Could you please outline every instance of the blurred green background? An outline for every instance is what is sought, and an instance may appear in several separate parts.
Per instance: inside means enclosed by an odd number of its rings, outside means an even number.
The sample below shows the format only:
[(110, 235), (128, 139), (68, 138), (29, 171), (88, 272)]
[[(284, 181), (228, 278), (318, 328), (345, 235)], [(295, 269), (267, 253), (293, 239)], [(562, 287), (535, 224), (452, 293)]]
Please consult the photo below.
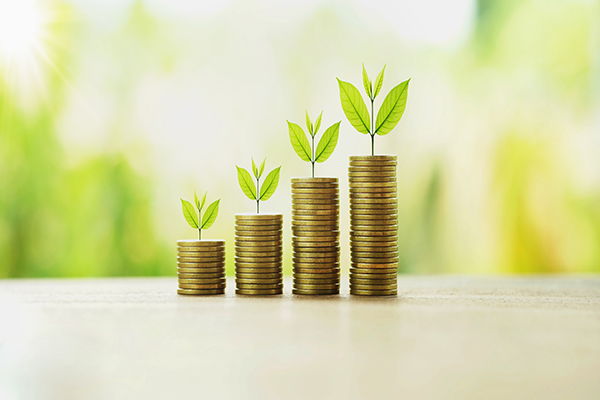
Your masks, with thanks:
[(172, 0), (124, 1), (76, 0), (62, 1), (0, 0), (0, 277), (35, 277), (175, 275), (175, 240), (197, 237), (182, 218), (179, 198), (193, 199), (193, 191), (209, 191), (208, 202), (221, 197), (220, 217), (204, 237), (228, 240), (228, 272), (233, 270), (233, 214), (255, 209), (238, 188), (234, 164), (249, 168), (251, 156), (267, 159), (267, 170), (283, 164), (279, 189), (261, 208), (266, 212), (284, 212), (287, 243), (290, 236), (290, 177), (310, 175), (310, 166), (295, 155), (288, 140), (286, 119), (302, 124), (305, 108), (314, 117), (324, 109), (323, 126), (342, 120), (338, 148), (326, 163), (317, 165), (316, 175), (341, 177), (342, 270), (348, 269), (347, 156), (370, 153), (369, 137), (356, 132), (342, 115), (336, 77), (361, 87), (361, 62), (373, 77), (387, 64), (383, 95), (399, 82), (412, 77), (406, 111), (400, 124), (388, 136), (376, 138), (376, 153), (398, 154), (401, 273), (575, 273), (600, 271), (600, 1), (552, 0), (296, 1), (206, 1)]

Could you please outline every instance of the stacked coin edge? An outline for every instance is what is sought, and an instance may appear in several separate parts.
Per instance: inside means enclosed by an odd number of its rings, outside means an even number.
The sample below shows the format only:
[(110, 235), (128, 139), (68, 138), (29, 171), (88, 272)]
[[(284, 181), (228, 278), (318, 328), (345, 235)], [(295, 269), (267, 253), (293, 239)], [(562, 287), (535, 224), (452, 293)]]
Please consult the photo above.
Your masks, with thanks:
[(293, 266), (293, 286), (292, 293), (298, 295), (334, 295), (339, 294), (340, 275), (339, 262), (340, 253), (339, 238), (339, 178), (292, 178), (292, 228)]
[(181, 295), (215, 295), (224, 294), (226, 285), (225, 266), (225, 240), (179, 240), (177, 243), (177, 263), (178, 289), (177, 293)]

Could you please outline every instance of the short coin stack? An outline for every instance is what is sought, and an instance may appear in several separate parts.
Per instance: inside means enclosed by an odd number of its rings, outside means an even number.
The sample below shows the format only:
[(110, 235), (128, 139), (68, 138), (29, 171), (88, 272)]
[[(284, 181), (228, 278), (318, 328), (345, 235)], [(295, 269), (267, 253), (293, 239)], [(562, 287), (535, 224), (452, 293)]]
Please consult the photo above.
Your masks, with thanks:
[(350, 156), (349, 174), (351, 230), (350, 235), (351, 257), (350, 280), (350, 294), (354, 295), (377, 296), (397, 295), (398, 242), (397, 229), (397, 188), (396, 173), (397, 157), (393, 155), (382, 155), (378, 156)]
[(340, 271), (339, 266), (340, 249), (339, 244), (339, 184), (337, 178), (292, 178), (292, 223), (293, 265), (293, 294), (310, 295), (326, 295), (339, 294)]
[(187, 295), (211, 295), (224, 294), (226, 285), (225, 270), (225, 241), (221, 240), (179, 240), (177, 249), (178, 294)]
[(283, 293), (282, 267), (282, 228), (283, 218), (282, 214), (235, 214), (235, 258), (236, 294), (247, 295), (275, 295)]

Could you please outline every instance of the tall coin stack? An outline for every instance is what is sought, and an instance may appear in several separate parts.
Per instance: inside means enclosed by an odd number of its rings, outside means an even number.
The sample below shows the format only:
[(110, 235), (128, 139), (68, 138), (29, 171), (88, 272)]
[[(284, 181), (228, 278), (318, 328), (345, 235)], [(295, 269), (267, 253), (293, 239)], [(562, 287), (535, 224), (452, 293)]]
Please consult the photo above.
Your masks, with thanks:
[(221, 240), (179, 240), (177, 243), (177, 262), (178, 266), (177, 270), (179, 287), (178, 294), (187, 295), (211, 295), (224, 294), (226, 285), (225, 268), (225, 241)]
[(397, 182), (396, 177), (397, 155), (380, 155), (378, 156), (351, 156), (349, 169), (350, 209), (351, 226), (350, 235), (351, 257), (350, 280), (350, 294), (354, 295), (375, 296), (386, 296), (397, 295), (398, 244), (397, 205)]
[(275, 295), (283, 293), (282, 267), (282, 230), (283, 218), (282, 214), (235, 214), (235, 258), (236, 294), (247, 295)]
[(339, 266), (340, 247), (339, 242), (339, 186), (337, 178), (292, 178), (292, 233), (293, 255), (293, 293), (304, 295), (326, 295), (339, 294), (340, 271)]

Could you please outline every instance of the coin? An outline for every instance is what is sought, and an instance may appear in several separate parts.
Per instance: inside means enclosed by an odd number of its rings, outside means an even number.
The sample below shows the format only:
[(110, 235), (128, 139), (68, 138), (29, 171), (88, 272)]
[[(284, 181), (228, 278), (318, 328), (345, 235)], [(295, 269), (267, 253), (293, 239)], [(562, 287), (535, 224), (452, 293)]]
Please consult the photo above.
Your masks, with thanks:
[(276, 284), (281, 285), (282, 283), (282, 277), (276, 278), (242, 278), (236, 277), (236, 284), (241, 285), (239, 284), (250, 285), (259, 285), (267, 284), (265, 285)]
[(200, 280), (209, 279), (224, 279), (225, 277), (225, 271), (221, 271), (223, 272), (212, 273), (208, 273), (204, 274), (200, 273), (196, 274), (197, 273), (178, 273), (177, 275), (178, 279), (202, 279)]
[(370, 165), (366, 166), (362, 165), (355, 165), (351, 164), (349, 167), (349, 172), (370, 172), (374, 173), (383, 172), (381, 173), (393, 172), (395, 173), (397, 169), (395, 165)]
[(281, 234), (273, 237), (271, 236), (235, 236), (235, 245), (244, 246), (248, 246), (256, 243), (257, 246), (263, 245), (266, 242), (271, 242), (282, 243), (282, 238)]
[(356, 283), (354, 284), (365, 285), (380, 285), (397, 284), (397, 279), (370, 279), (356, 278), (352, 279), (351, 277), (350, 282), (351, 284)]
[(292, 184), (301, 183), (310, 183), (308, 184), (317, 183), (337, 183), (339, 178), (335, 177), (293, 177), (295, 178), (291, 178), (291, 180)]
[(397, 274), (395, 273), (391, 273), (387, 274), (351, 274), (351, 281), (357, 280), (370, 280), (374, 279), (381, 280), (397, 280)]
[(297, 250), (292, 253), (294, 257), (299, 258), (325, 258), (330, 257), (339, 256), (339, 249), (336, 249), (328, 251), (315, 251), (310, 249), (306, 249), (302, 251)]
[(309, 205), (313, 206), (328, 205), (339, 205), (339, 197), (315, 198), (308, 196), (292, 196), (292, 206), (301, 205)]
[(240, 268), (281, 268), (281, 262), (244, 262), (236, 261), (235, 266)]
[(267, 232), (272, 235), (277, 233), (282, 230), (282, 225), (281, 223), (270, 225), (240, 225), (236, 223), (235, 228), (236, 232), (239, 232), (243, 234), (251, 234), (249, 233), (256, 234), (263, 233)]
[(279, 288), (283, 286), (282, 282), (272, 283), (251, 284), (241, 283), (236, 280), (236, 285), (237, 289), (245, 289), (254, 290), (275, 289)]
[[(381, 267), (382, 268), (363, 268), (351, 266), (350, 269), (351, 276), (354, 272), (358, 275), (375, 275), (386, 274), (397, 275), (397, 266), (385, 268)], [(380, 277), (376, 279), (384, 279)]]
[(292, 206), (293, 210), (303, 211), (316, 210), (324, 210), (329, 212), (339, 210), (339, 202), (337, 201), (333, 202), (322, 204), (303, 203), (292, 202)]
[(340, 231), (336, 229), (334, 230), (327, 230), (305, 231), (296, 229), (292, 229), (293, 236), (306, 238), (311, 237), (321, 237), (338, 238), (340, 234)]
[(179, 288), (182, 289), (214, 289), (225, 288), (225, 283), (207, 284), (186, 284), (179, 282)]
[(398, 257), (398, 253), (399, 252), (390, 250), (368, 251), (362, 251), (354, 249), (351, 253), (352, 257), (356, 257), (360, 258), (364, 257), (371, 258), (385, 258)]
[(394, 176), (390, 177), (390, 176), (379, 177), (357, 176), (349, 176), (349, 182), (351, 186), (355, 183), (364, 182), (392, 182), (396, 183), (397, 181), (396, 177)]
[(336, 215), (336, 217), (339, 213), (339, 209), (337, 208), (333, 209), (329, 209), (321, 207), (317, 209), (310, 209), (306, 210), (297, 208), (293, 208), (292, 211), (292, 215), (303, 215), (316, 216), (325, 215), (325, 216)]
[(261, 278), (268, 279), (282, 279), (282, 273), (281, 271), (274, 273), (262, 273), (258, 274), (250, 273), (245, 273), (237, 271), (235, 275), (236, 279), (263, 279)]
[(391, 254), (398, 255), (398, 246), (394, 245), (386, 247), (377, 247), (359, 246), (351, 244), (350, 248), (351, 250), (351, 254), (360, 256), (364, 256), (366, 254)]
[(397, 237), (397, 229), (395, 230), (376, 231), (356, 230), (351, 230), (350, 234), (350, 238), (352, 241), (355, 237), (361, 239), (364, 237)]
[(283, 293), (283, 289), (282, 288), (279, 288), (275, 289), (254, 290), (250, 289), (236, 289), (236, 294), (239, 295), (278, 295)]
[(304, 262), (304, 260), (297, 262), (293, 264), (293, 268), (296, 269), (328, 269), (339, 268), (339, 261), (335, 261), (327, 263), (323, 262)]
[(180, 247), (222, 247), (226, 244), (224, 240), (205, 240), (207, 239), (199, 241), (200, 240), (178, 240), (176, 244)]
[(283, 219), (283, 214), (277, 213), (263, 213), (259, 214), (251, 213), (237, 213), (239, 214), (235, 214), (235, 219), (238, 220), (259, 220), (264, 219), (262, 220), (279, 219), (279, 220)]
[(320, 258), (300, 258), (294, 257), (293, 256), (292, 261), (295, 265), (297, 263), (310, 264), (325, 264), (338, 263), (339, 261), (339, 255), (338, 257)]
[(317, 278), (309, 277), (309, 278), (293, 276), (293, 281), (295, 287), (301, 285), (321, 285), (325, 284), (334, 285), (339, 285), (339, 276), (334, 277), (329, 279)]
[(246, 249), (241, 249), (237, 248), (234, 256), (241, 257), (251, 257), (276, 256), (280, 256), (282, 253), (282, 247), (272, 247), (270, 248), (250, 248), (255, 251), (251, 251)]
[(281, 262), (283, 256), (279, 255), (277, 256), (253, 257), (235, 257), (235, 262), (250, 263), (264, 263), (277, 262)]
[(235, 241), (242, 240), (268, 241), (271, 240), (281, 240), (282, 236), (282, 230), (272, 231), (244, 231), (235, 229)]
[(350, 217), (359, 219), (365, 216), (371, 215), (376, 216), (390, 214), (396, 214), (398, 211), (398, 206), (391, 204), (383, 207), (378, 207), (381, 205), (370, 205), (350, 206)]
[(177, 259), (178, 263), (206, 263), (219, 262), (223, 262), (225, 261), (225, 257), (224, 256), (220, 257), (182, 257), (178, 256)]
[(183, 274), (187, 274), (208, 273), (223, 273), (226, 267), (222, 266), (218, 268), (177, 268), (177, 272)]
[(350, 198), (354, 200), (369, 199), (392, 199), (392, 198), (397, 200), (397, 195), (396, 190), (392, 192), (350, 192)]
[(339, 289), (339, 284), (336, 283), (332, 284), (301, 284), (294, 283), (294, 288), (300, 289), (303, 290), (330, 290)]
[(340, 275), (339, 270), (338, 272), (332, 273), (312, 273), (294, 272), (293, 274), (293, 278), (296, 279), (305, 279), (326, 280), (324, 281), (331, 280), (338, 280), (339, 282)]
[(339, 196), (337, 194), (333, 195), (330, 193), (319, 193), (317, 192), (309, 194), (307, 193), (296, 193), (292, 192), (292, 199), (299, 202), (303, 200), (313, 202), (317, 202), (325, 200), (328, 202), (335, 201), (339, 200)]
[(336, 186), (328, 188), (322, 187), (307, 188), (303, 187), (292, 187), (292, 194), (296, 193), (297, 194), (314, 194), (312, 193), (325, 194), (336, 195), (340, 189)]
[(387, 290), (367, 290), (351, 289), (350, 293), (351, 295), (368, 296), (397, 296), (397, 289)]
[(350, 162), (359, 161), (375, 162), (384, 161), (397, 161), (397, 155), (354, 155), (349, 157)]
[(340, 271), (339, 267), (333, 268), (311, 268), (293, 267), (293, 270), (294, 274), (338, 274), (341, 272)]
[(224, 288), (219, 288), (221, 289), (208, 289), (202, 290), (182, 289), (178, 289), (177, 292), (180, 295), (215, 295), (222, 294), (226, 293)]
[[(392, 211), (384, 214), (374, 214), (354, 213), (350, 216), (351, 222), (370, 221), (397, 221), (398, 217), (397, 209)], [(363, 222), (366, 223), (371, 223), (369, 222)]]
[(261, 242), (252, 241), (244, 242), (246, 241), (235, 242), (235, 248), (245, 249), (258, 248), (280, 248), (282, 245), (282, 241), (272, 240), (270, 241), (259, 241)]
[(374, 264), (378, 263), (387, 264), (396, 264), (399, 262), (399, 258), (397, 256), (385, 257), (358, 257), (351, 254), (351, 262), (357, 264), (368, 264), (370, 263)]
[(212, 284), (221, 283), (225, 282), (225, 278), (224, 276), (219, 278), (215, 278), (197, 279), (198, 278), (190, 279), (186, 279), (179, 277), (178, 280), (179, 283), (188, 284)]
[(296, 288), (292, 289), (292, 294), (299, 295), (320, 295), (318, 296), (325, 295), (338, 295), (339, 293), (339, 287), (338, 289), (326, 290), (309, 290), (295, 289)]

